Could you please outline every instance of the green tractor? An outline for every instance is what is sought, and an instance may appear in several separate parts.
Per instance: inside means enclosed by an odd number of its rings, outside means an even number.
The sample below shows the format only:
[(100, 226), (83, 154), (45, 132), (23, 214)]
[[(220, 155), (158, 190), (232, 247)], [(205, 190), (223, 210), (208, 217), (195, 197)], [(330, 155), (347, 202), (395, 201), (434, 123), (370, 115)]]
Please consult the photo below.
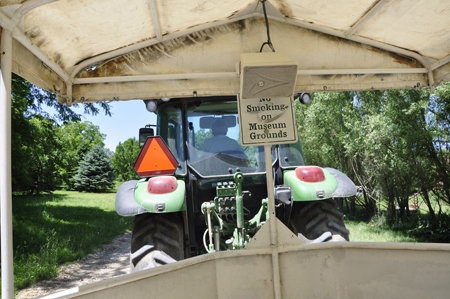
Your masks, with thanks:
[[(156, 135), (151, 125), (140, 130), (141, 152), (134, 167), (142, 179), (128, 182), (121, 185), (116, 195), (116, 212), (122, 216), (135, 216), (132, 232), (130, 259), (131, 272), (143, 270), (201, 254), (226, 250), (242, 249), (269, 218), (265, 155), (263, 146), (241, 146), (239, 140), (239, 122), (236, 96), (166, 99), (146, 101), (147, 110), (157, 112)], [(305, 165), (301, 146), (299, 142), (291, 144), (271, 145), (271, 157), (276, 217), (296, 235), (309, 242), (349, 241), (349, 232), (345, 227), (342, 214), (339, 210), (335, 199), (356, 195), (356, 187), (350, 179), (338, 170)]]

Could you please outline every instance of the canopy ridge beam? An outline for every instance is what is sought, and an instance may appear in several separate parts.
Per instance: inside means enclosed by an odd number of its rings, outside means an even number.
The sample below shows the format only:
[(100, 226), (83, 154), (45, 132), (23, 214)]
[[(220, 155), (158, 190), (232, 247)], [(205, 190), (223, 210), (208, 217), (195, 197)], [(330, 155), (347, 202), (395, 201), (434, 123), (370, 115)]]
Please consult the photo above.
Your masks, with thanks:
[(344, 33), (345, 38), (349, 38), (350, 37), (356, 32), (368, 21), (379, 11), (388, 3), (391, 1), (389, 0), (381, 0), (375, 5), (362, 17), (348, 30)]
[[(80, 78), (73, 78), (73, 84), (92, 84), (105, 83), (128, 82), (151, 81), (176, 80), (189, 79), (205, 79), (218, 78), (222, 79), (227, 78), (238, 78), (238, 74), (235, 72), (218, 72), (214, 73), (169, 74), (149, 75), (123, 76), (100, 77)], [(428, 69), (424, 68), (399, 68), (397, 69), (328, 69), (306, 70), (300, 70), (297, 72), (297, 76), (313, 75), (341, 75), (364, 74), (411, 74), (428, 73)]]
[(25, 2), (24, 2), (19, 9), (17, 9), (11, 19), (11, 25), (16, 26), (19, 21), (25, 14), (34, 9), (47, 4), (55, 2), (60, 0), (29, 0)]
[(162, 41), (163, 40), (162, 33), (159, 16), (156, 3), (156, 0), (149, 0), (150, 10), (151, 10), (152, 18), (155, 29), (156, 34), (156, 38), (158, 41)]
[[(141, 42), (96, 56), (86, 60), (75, 66), (70, 69), (71, 79), (74, 79), (80, 71), (94, 64), (147, 47), (151, 46), (160, 42), (166, 41), (190, 34), (199, 31), (204, 30), (255, 17), (264, 17), (263, 13), (252, 13), (235, 18), (217, 21), (192, 27), (186, 30), (164, 35), (160, 41), (153, 39)], [(341, 38), (350, 40), (358, 43), (363, 44), (408, 57), (415, 59), (428, 69), (429, 65), (425, 60), (423, 56), (415, 52), (387, 44), (357, 36), (351, 36), (347, 39), (342, 31), (341, 31), (298, 20), (283, 17), (277, 17), (269, 15), (269, 19), (303, 28)]]

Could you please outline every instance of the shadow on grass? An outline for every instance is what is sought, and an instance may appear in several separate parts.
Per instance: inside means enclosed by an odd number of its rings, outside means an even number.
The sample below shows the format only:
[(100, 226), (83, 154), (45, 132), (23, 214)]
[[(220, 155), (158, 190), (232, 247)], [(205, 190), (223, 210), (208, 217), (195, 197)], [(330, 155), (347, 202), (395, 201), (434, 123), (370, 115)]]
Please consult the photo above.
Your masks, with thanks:
[(374, 242), (415, 242), (438, 243), (450, 243), (450, 216), (446, 214), (436, 215), (433, 221), (428, 213), (424, 214), (420, 213), (412, 213), (409, 217), (395, 218), (391, 215), (383, 214), (367, 219), (367, 217), (358, 217), (354, 215), (345, 215), (345, 222), (347, 227), (351, 232), (351, 241)]
[(110, 242), (117, 236), (131, 229), (133, 217), (121, 217), (114, 211), (88, 206), (67, 206), (64, 201), (68, 201), (67, 194), (47, 194), (38, 196), (14, 196), (13, 201), (13, 242), (15, 285), (16, 289), (21, 289), (38, 280), (51, 278), (56, 275), (60, 265), (74, 262), (94, 251), (102, 245)]
[(60, 202), (62, 201), (70, 195), (66, 194), (46, 193), (45, 193), (46, 194), (34, 195), (13, 195), (13, 213), (16, 212), (20, 212), (21, 206), (26, 205), (35, 205), (44, 204), (48, 202)]

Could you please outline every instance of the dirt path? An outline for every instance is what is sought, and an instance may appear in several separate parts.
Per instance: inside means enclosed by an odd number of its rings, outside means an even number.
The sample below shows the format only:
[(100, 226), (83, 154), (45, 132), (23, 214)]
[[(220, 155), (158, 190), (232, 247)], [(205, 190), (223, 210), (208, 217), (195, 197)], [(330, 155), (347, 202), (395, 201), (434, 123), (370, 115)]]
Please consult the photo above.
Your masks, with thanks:
[(114, 239), (112, 243), (103, 246), (96, 252), (87, 256), (75, 264), (63, 267), (60, 271), (58, 276), (52, 279), (36, 283), (34, 287), (28, 288), (20, 291), (16, 297), (17, 299), (32, 298), (42, 296), (67, 289), (100, 281), (129, 273), (129, 248), (131, 240), (131, 231)]

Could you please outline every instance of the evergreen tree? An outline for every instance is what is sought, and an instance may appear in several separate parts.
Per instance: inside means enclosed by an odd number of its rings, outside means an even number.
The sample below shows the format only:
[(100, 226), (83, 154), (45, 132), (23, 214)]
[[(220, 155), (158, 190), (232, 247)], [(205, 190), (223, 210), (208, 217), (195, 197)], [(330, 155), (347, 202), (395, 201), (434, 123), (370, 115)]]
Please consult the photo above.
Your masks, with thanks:
[(79, 163), (79, 167), (77, 175), (74, 178), (76, 189), (82, 191), (90, 191), (88, 192), (97, 191), (113, 187), (113, 181), (114, 177), (112, 164), (110, 159), (100, 145), (95, 145), (85, 156), (83, 160)]

